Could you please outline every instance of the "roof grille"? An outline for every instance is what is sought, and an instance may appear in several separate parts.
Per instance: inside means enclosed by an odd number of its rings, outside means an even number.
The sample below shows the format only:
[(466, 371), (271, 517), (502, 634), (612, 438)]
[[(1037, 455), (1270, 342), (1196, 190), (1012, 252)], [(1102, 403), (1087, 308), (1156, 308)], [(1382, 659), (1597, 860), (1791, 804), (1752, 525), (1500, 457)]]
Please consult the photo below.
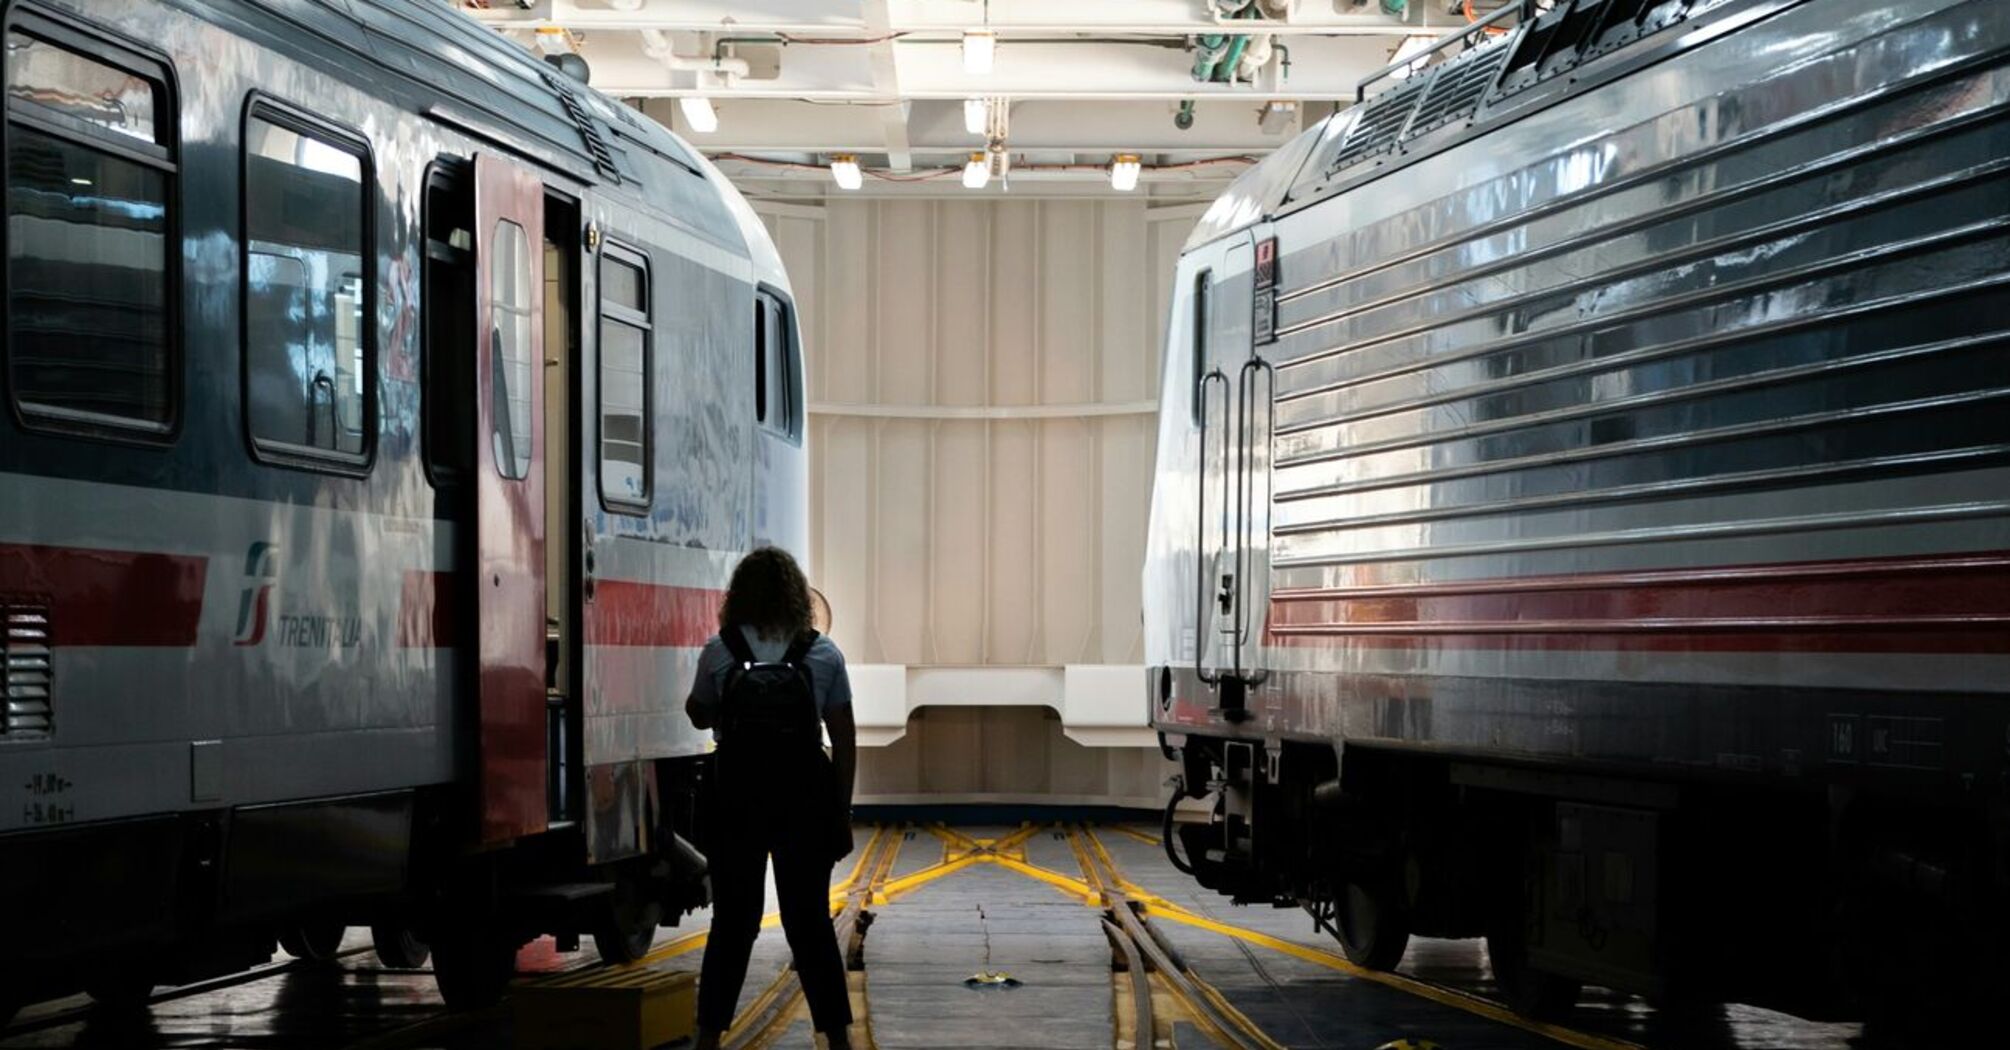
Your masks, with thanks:
[(623, 181), (612, 152), (597, 126), (574, 91), (556, 76), (550, 73), (542, 73), (545, 83), (553, 90), (581, 137), (585, 149), (597, 171), (614, 183), (618, 184)]
[(1493, 84), (1498, 73), (1511, 53), (1511, 49), (1502, 42), (1464, 53), (1439, 68), (1431, 79), (1404, 138), (1413, 138), (1475, 113), (1482, 98)]
[(1366, 103), (1325, 169), (1328, 177), (1378, 154), (1392, 150), (1408, 125), (1410, 116), (1422, 93), (1422, 77), (1404, 86), (1384, 93)]
[(46, 606), (16, 603), (0, 603), (0, 692), (5, 698), (4, 722), (0, 722), (0, 731), (8, 739), (30, 739), (46, 737), (52, 732), (52, 670), (48, 610)]

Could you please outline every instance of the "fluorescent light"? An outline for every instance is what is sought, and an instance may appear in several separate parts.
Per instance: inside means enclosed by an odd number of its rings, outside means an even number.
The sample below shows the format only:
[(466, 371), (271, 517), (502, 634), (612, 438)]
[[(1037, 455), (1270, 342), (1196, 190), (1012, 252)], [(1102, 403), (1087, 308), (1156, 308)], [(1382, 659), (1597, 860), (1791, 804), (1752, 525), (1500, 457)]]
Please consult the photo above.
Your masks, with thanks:
[(982, 153), (971, 153), (964, 168), (962, 178), (963, 185), (969, 189), (982, 189), (987, 185), (990, 178), (986, 155)]
[(841, 188), (847, 190), (857, 190), (861, 188), (863, 180), (862, 171), (855, 155), (847, 154), (832, 155), (830, 163), (830, 170), (836, 184)]
[(709, 134), (717, 131), (719, 124), (718, 115), (709, 99), (702, 96), (684, 96), (679, 99), (680, 109), (691, 130), (700, 134)]
[(964, 66), (967, 73), (978, 75), (988, 74), (992, 71), (996, 44), (996, 35), (988, 30), (973, 30), (965, 32), (962, 43)]
[(1390, 65), (1396, 67), (1389, 74), (1392, 79), (1402, 80), (1422, 70), (1424, 62), (1411, 62), (1436, 42), (1436, 38), (1428, 35), (1412, 35), (1404, 39), (1393, 54)]
[(963, 107), (966, 130), (973, 135), (984, 136), (988, 132), (990, 112), (990, 102), (985, 98), (971, 98), (964, 101)]
[(93, 180), (85, 177), (72, 177), (69, 181), (73, 184), (81, 186), (90, 186), (94, 185)]
[(1110, 172), (1112, 190), (1127, 192), (1134, 190), (1138, 183), (1141, 171), (1141, 158), (1135, 154), (1118, 154), (1113, 157)]

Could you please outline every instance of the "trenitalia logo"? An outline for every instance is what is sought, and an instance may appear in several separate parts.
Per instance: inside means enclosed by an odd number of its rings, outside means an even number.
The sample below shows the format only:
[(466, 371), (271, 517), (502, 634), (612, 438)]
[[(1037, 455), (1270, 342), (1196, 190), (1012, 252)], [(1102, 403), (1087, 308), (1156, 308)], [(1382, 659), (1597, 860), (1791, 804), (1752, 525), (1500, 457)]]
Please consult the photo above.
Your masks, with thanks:
[(258, 646), (264, 640), (269, 613), (271, 582), (275, 575), (274, 563), (276, 546), (263, 541), (253, 543), (247, 550), (244, 572), (246, 585), (242, 592), (234, 645), (239, 647)]

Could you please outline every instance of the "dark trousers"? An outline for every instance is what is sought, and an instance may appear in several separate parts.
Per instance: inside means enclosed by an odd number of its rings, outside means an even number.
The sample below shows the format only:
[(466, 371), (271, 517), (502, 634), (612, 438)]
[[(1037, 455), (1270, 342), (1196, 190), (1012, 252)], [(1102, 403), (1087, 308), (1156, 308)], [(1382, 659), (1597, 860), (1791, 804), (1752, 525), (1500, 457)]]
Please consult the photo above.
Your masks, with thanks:
[(820, 802), (831, 789), (827, 761), (819, 749), (813, 761), (747, 763), (767, 775), (735, 776), (731, 757), (721, 748), (719, 794), (714, 806), (716, 837), (708, 857), (713, 899), (713, 916), (700, 976), (697, 1019), (701, 1027), (722, 1031), (730, 1025), (762, 919), (767, 861), (772, 855), (781, 921), (816, 1032), (842, 1031), (852, 1020), (846, 976), (831, 918), (829, 896), (834, 860), (829, 829), (831, 806)]

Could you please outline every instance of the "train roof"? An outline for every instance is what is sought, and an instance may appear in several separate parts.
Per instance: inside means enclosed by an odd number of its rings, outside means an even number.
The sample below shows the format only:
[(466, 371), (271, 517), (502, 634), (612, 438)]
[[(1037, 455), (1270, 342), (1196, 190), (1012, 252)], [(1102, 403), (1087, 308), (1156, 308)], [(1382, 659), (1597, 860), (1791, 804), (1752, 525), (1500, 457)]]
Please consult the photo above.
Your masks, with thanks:
[[(1183, 248), (1188, 251), (1284, 213), (1336, 195), (1455, 146), (1578, 93), (1595, 90), (1681, 44), (1668, 29), (1718, 20), (1740, 0), (1642, 0), (1635, 14), (1607, 22), (1603, 15), (1590, 32), (1564, 33), (1574, 8), (1565, 4), (1539, 14), (1520, 3), (1505, 4), (1484, 18), (1448, 31), (1426, 50), (1369, 76), (1358, 83), (1356, 104), (1329, 116), (1238, 177), (1204, 214)], [(1449, 57), (1419, 69), (1415, 64), (1439, 52)]]
[(760, 255), (750, 231), (738, 212), (746, 208), (737, 190), (695, 150), (663, 126), (569, 76), (493, 30), (433, 0), (359, 0), (349, 3), (297, 4), (261, 0), (258, 6), (359, 59), (400, 76), (407, 86), (378, 88), (414, 98), (421, 112), (471, 134), (524, 153), (535, 160), (587, 182), (620, 189), (656, 206), (667, 218), (747, 257)]

